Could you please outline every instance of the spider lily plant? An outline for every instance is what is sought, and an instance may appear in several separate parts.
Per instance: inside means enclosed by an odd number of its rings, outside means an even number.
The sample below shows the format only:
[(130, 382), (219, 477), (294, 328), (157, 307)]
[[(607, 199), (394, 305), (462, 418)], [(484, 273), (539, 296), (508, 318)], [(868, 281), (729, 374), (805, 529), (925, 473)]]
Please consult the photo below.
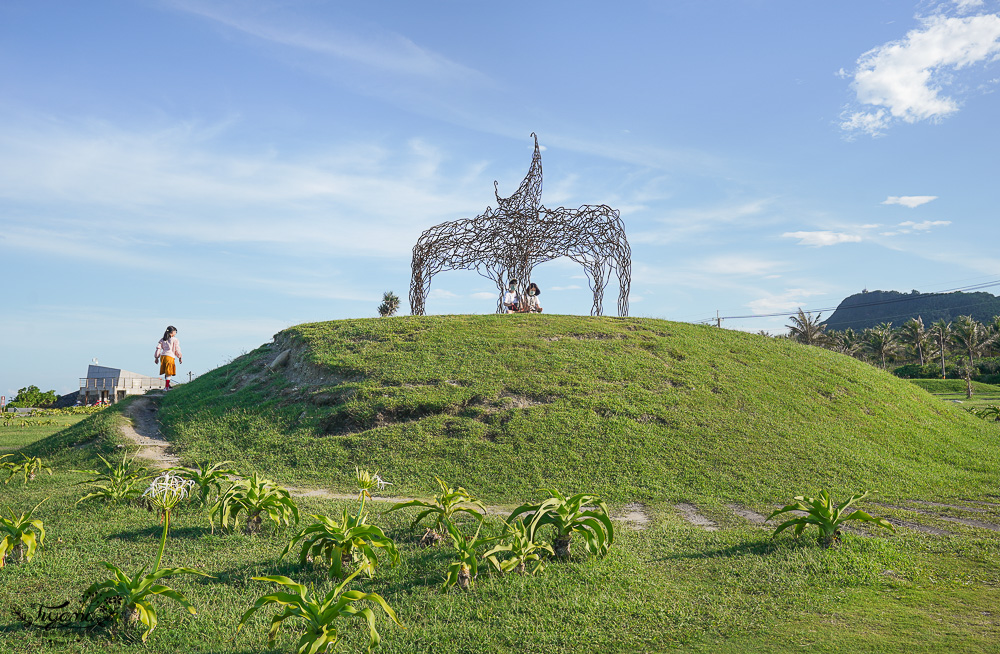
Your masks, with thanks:
[(479, 534), (484, 521), (479, 521), (476, 532), (471, 538), (467, 538), (456, 525), (449, 521), (445, 521), (445, 526), (459, 559), (450, 564), (441, 592), (446, 592), (448, 588), (457, 585), (464, 590), (470, 588), (478, 576), (479, 548), (495, 540), (496, 537), (479, 538)]
[[(207, 461), (203, 464), (195, 463), (193, 467), (176, 466), (168, 469), (168, 471), (186, 479), (191, 480), (197, 488), (197, 495), (202, 505), (208, 505), (208, 501), (211, 494), (221, 495), (223, 485), (231, 482), (231, 477), (239, 476), (236, 470), (223, 467), (232, 461), (224, 461), (211, 465)], [(192, 491), (192, 496), (196, 494)]]
[(140, 639), (145, 642), (150, 633), (157, 625), (157, 613), (151, 601), (154, 596), (162, 596), (177, 601), (193, 615), (197, 612), (189, 601), (179, 592), (157, 582), (162, 578), (179, 574), (209, 575), (190, 568), (161, 568), (149, 574), (144, 574), (145, 570), (141, 569), (131, 576), (109, 562), (101, 563), (113, 573), (112, 579), (92, 584), (84, 593), (84, 600), (91, 600), (83, 614), (89, 614), (101, 607), (106, 606), (114, 602), (120, 602), (121, 608), (120, 618), (127, 626), (138, 622), (147, 627)]
[(170, 471), (166, 471), (154, 479), (143, 495), (151, 505), (159, 509), (164, 518), (164, 523), (160, 545), (153, 571), (155, 572), (159, 569), (169, 529), (170, 513), (174, 506), (187, 497), (190, 489), (194, 486), (194, 482), (174, 474)]
[(140, 486), (150, 478), (147, 469), (143, 466), (135, 464), (135, 455), (130, 458), (126, 455), (120, 463), (112, 464), (102, 456), (98, 455), (105, 464), (106, 471), (91, 470), (87, 471), (74, 470), (74, 472), (83, 472), (93, 475), (93, 479), (80, 482), (76, 485), (91, 483), (96, 485), (97, 489), (78, 500), (77, 504), (91, 498), (100, 499), (106, 501), (120, 501), (137, 498), (141, 495)]
[(353, 515), (345, 509), (340, 522), (323, 515), (312, 515), (316, 522), (298, 531), (285, 547), (281, 555), (282, 558), (301, 541), (299, 560), (300, 565), (305, 565), (309, 559), (323, 559), (330, 567), (331, 578), (342, 579), (345, 575), (345, 566), (355, 562), (359, 565), (357, 572), (363, 572), (372, 578), (377, 562), (376, 549), (383, 549), (389, 556), (391, 566), (398, 564), (400, 556), (395, 544), (379, 527), (367, 524), (365, 514)]
[[(527, 573), (533, 575), (543, 570), (545, 566), (544, 555), (555, 556), (552, 546), (547, 543), (534, 541), (534, 536), (526, 524), (520, 518), (512, 524), (507, 525), (506, 538), (509, 538), (509, 542), (499, 544), (485, 553), (484, 558), (496, 570), (501, 573), (515, 572), (520, 575)], [(510, 553), (506, 558), (499, 559), (497, 555), (503, 553)], [(527, 564), (533, 564), (529, 572)]]
[(820, 492), (818, 498), (799, 496), (795, 497), (795, 502), (775, 511), (769, 516), (768, 520), (780, 514), (796, 511), (806, 512), (806, 515), (795, 517), (781, 524), (774, 530), (773, 537), (789, 527), (795, 527), (794, 534), (799, 537), (808, 525), (816, 525), (819, 530), (819, 541), (826, 546), (832, 545), (840, 540), (840, 527), (847, 521), (855, 520), (873, 523), (879, 526), (895, 531), (895, 527), (884, 518), (876, 518), (861, 510), (845, 513), (849, 506), (867, 496), (868, 492), (857, 494), (836, 506), (826, 490)]
[(540, 503), (532, 504), (527, 503), (515, 509), (507, 519), (508, 525), (521, 515), (533, 514), (527, 525), (531, 540), (535, 540), (538, 529), (546, 525), (551, 525), (555, 531), (553, 546), (555, 555), (563, 559), (568, 559), (570, 555), (570, 545), (575, 534), (583, 538), (585, 550), (600, 557), (606, 554), (614, 540), (614, 530), (606, 504), (596, 495), (582, 493), (566, 498), (556, 489), (539, 489), (552, 496)]
[(8, 507), (10, 520), (0, 515), (0, 568), (4, 568), (7, 555), (12, 554), (19, 560), (31, 561), (38, 546), (44, 544), (45, 530), (41, 519), (32, 519), (32, 514), (45, 499), (29, 511), (18, 516)]
[(397, 625), (402, 626), (393, 610), (379, 594), (353, 590), (344, 592), (344, 588), (362, 571), (358, 570), (324, 596), (317, 596), (314, 591), (284, 576), (253, 577), (254, 580), (276, 583), (288, 588), (292, 592), (280, 591), (260, 597), (242, 616), (237, 628), (237, 633), (255, 612), (270, 605), (283, 606), (283, 611), (272, 618), (268, 636), (269, 645), (273, 646), (279, 629), (287, 618), (300, 618), (306, 622), (306, 630), (298, 641), (297, 654), (312, 654), (329, 651), (340, 639), (339, 626), (342, 618), (358, 617), (366, 620), (369, 628), (369, 651), (381, 642), (381, 638), (375, 626), (375, 612), (367, 606), (357, 607), (358, 602), (367, 601), (382, 609)]
[(42, 459), (38, 457), (29, 457), (22, 453), (23, 460), (18, 463), (3, 461), (8, 455), (0, 456), (0, 467), (9, 469), (9, 475), (4, 484), (9, 483), (12, 478), (18, 475), (22, 475), (25, 484), (30, 480), (34, 480), (39, 472), (46, 471), (51, 476), (53, 471), (49, 466), (45, 465)]
[[(411, 507), (418, 507), (423, 509), (411, 523), (412, 529), (426, 517), (435, 516), (434, 530), (439, 533), (442, 524), (450, 523), (456, 513), (463, 512), (469, 513), (481, 521), (484, 517), (485, 507), (480, 501), (473, 498), (463, 487), (451, 488), (440, 477), (435, 477), (442, 493), (435, 495), (432, 502), (414, 500), (398, 503), (386, 510), (388, 512)], [(462, 504), (470, 504), (480, 509), (477, 510), (471, 506), (462, 506)]]
[[(255, 472), (250, 478), (237, 481), (221, 496), (211, 508), (212, 516), (217, 517), (224, 528), (229, 528), (231, 522), (234, 529), (238, 526), (240, 513), (246, 513), (247, 519), (245, 530), (247, 534), (258, 533), (261, 528), (264, 515), (277, 524), (289, 525), (293, 518), (296, 524), (299, 520), (298, 509), (287, 490)], [(214, 530), (214, 519), (212, 523)]]

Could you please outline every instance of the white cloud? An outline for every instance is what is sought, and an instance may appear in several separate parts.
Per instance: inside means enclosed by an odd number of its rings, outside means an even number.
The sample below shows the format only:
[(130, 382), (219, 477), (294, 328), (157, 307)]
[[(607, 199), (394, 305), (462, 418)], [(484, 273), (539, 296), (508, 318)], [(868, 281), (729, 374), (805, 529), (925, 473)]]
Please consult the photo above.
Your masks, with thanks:
[(890, 196), (880, 204), (887, 205), (901, 205), (910, 208), (914, 208), (924, 204), (926, 204), (938, 198), (938, 196)]
[(672, 212), (666, 217), (658, 221), (662, 226), (650, 230), (629, 234), (629, 241), (636, 243), (659, 244), (671, 244), (714, 229), (735, 224), (744, 224), (754, 220), (756, 225), (762, 221), (772, 201), (768, 199), (755, 199), (736, 204), (702, 208), (681, 209)]
[(557, 291), (578, 290), (582, 288), (582, 287), (578, 285), (569, 285), (565, 286), (554, 286), (549, 288), (548, 290), (553, 291)]
[(766, 260), (744, 255), (735, 254), (710, 257), (704, 261), (704, 268), (718, 274), (747, 276), (762, 276), (772, 274), (775, 270), (784, 266), (783, 262)]
[(458, 295), (450, 291), (442, 289), (437, 288), (430, 290), (427, 296), (428, 299), (449, 299), (458, 297)]
[[(844, 130), (878, 135), (895, 121), (901, 120), (908, 123), (943, 118), (959, 110), (959, 101), (940, 92), (953, 81), (950, 76), (953, 72), (978, 64), (994, 61), (1000, 52), (1000, 16), (991, 14), (962, 17), (950, 17), (938, 14), (923, 19), (920, 27), (911, 31), (902, 39), (879, 46), (863, 54), (858, 60), (851, 84), (859, 104), (867, 108), (845, 113), (841, 126)], [(973, 8), (976, 3), (959, 2), (959, 10)]]
[(822, 231), (807, 231), (787, 232), (780, 235), (784, 238), (794, 238), (799, 240), (798, 244), (814, 247), (818, 247), (829, 246), (843, 243), (860, 242), (863, 238), (858, 235), (839, 232), (820, 230)]
[(956, 11), (960, 14), (964, 14), (983, 6), (985, 0), (953, 0), (956, 7)]
[(808, 297), (825, 294), (821, 291), (796, 288), (786, 290), (780, 294), (769, 294), (764, 297), (752, 301), (747, 304), (754, 314), (765, 314), (786, 311), (793, 312), (807, 303), (805, 301)]
[(931, 227), (951, 225), (951, 221), (936, 220), (938, 221), (925, 221), (918, 223), (911, 221), (906, 221), (899, 223), (899, 227), (905, 228), (904, 233), (909, 230), (920, 231), (924, 231), (929, 230)]
[(475, 299), (488, 300), (493, 299), (497, 299), (499, 296), (499, 292), (475, 292), (470, 295), (470, 298)]

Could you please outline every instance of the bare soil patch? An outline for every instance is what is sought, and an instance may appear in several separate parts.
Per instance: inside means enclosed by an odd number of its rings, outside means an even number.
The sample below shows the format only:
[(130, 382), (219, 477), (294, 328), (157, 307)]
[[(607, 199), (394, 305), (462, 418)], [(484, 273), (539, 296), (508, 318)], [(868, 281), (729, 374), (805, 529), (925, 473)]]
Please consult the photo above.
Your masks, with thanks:
[(718, 527), (715, 522), (704, 516), (699, 513), (697, 507), (691, 504), (685, 503), (681, 503), (674, 505), (684, 520), (693, 525), (704, 529), (707, 531), (717, 531)]

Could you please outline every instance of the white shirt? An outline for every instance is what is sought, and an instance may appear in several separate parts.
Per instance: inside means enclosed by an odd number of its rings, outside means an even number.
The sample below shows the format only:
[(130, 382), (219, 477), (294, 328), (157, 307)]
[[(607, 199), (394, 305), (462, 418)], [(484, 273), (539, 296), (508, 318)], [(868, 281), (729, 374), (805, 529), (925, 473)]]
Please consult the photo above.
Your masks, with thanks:
[(515, 304), (519, 303), (518, 295), (516, 291), (508, 290), (505, 294), (503, 298), (503, 303), (506, 307), (506, 305)]

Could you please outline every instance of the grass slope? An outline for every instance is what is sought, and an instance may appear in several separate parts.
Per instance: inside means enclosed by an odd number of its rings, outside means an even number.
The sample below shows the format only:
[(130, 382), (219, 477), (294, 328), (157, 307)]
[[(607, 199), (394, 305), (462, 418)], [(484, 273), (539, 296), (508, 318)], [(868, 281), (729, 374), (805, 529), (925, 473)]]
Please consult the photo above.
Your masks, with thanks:
[[(337, 485), (356, 465), (380, 470), (398, 494), (431, 494), (434, 474), (474, 489), (488, 502), (518, 502), (542, 485), (597, 492), (612, 501), (665, 499), (765, 503), (827, 487), (841, 494), (869, 488), (885, 496), (969, 496), (996, 482), (1000, 429), (936, 399), (913, 385), (844, 355), (756, 335), (652, 319), (548, 316), (451, 316), (348, 320), (302, 325), (288, 329), (269, 344), (170, 392), (163, 401), (160, 416), (167, 437), (186, 461), (231, 459), (244, 468), (262, 469), (289, 482)], [(261, 372), (285, 348), (293, 349), (292, 363), (276, 373)]]

